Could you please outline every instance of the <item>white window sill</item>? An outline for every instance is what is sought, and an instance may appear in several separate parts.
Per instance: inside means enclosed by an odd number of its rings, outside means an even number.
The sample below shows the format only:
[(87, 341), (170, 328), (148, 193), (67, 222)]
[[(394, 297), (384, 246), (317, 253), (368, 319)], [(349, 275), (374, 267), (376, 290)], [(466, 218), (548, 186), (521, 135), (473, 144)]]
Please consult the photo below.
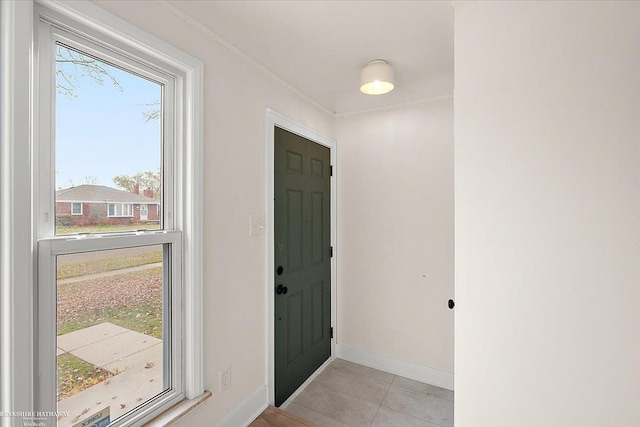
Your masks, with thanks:
[(186, 399), (178, 403), (145, 424), (144, 427), (160, 427), (170, 425), (194, 409), (213, 395), (209, 390), (205, 390), (205, 392), (199, 397), (192, 399)]

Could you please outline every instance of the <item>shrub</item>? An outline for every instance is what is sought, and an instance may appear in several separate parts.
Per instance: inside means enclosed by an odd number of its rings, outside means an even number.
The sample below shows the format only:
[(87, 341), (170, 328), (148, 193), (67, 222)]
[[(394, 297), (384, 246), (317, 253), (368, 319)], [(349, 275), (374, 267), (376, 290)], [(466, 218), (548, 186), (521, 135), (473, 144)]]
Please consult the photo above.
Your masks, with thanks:
[(73, 216), (70, 214), (59, 214), (57, 215), (56, 216), (56, 226), (60, 227), (61, 226), (69, 226), (73, 225)]

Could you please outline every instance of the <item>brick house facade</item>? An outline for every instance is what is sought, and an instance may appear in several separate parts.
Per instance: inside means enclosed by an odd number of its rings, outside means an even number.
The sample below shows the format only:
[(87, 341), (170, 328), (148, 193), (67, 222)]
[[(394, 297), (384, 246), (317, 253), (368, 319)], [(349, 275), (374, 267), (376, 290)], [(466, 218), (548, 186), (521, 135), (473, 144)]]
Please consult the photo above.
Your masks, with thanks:
[(56, 224), (74, 226), (109, 225), (150, 224), (158, 224), (161, 214), (161, 204), (159, 198), (154, 198), (153, 190), (144, 190), (142, 194), (124, 191), (100, 185), (82, 185), (56, 191)]

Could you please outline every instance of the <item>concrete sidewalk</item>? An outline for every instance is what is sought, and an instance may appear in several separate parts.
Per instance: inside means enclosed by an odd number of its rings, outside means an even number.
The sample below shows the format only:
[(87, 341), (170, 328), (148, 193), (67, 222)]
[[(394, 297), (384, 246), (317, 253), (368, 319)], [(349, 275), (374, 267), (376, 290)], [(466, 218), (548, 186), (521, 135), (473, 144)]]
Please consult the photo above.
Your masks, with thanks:
[(78, 282), (95, 279), (110, 277), (115, 275), (141, 271), (149, 269), (158, 267), (162, 267), (163, 263), (159, 261), (159, 263), (146, 264), (138, 266), (115, 270), (106, 271), (106, 272), (92, 274), (90, 275), (86, 275), (65, 279), (58, 280), (57, 283), (59, 285)]
[(111, 421), (163, 391), (163, 347), (162, 340), (106, 322), (101, 324), (59, 336), (57, 354), (69, 353), (96, 366), (111, 372), (114, 376), (57, 403), (59, 412), (68, 412), (69, 416), (58, 421), (58, 427), (68, 427), (109, 406)]

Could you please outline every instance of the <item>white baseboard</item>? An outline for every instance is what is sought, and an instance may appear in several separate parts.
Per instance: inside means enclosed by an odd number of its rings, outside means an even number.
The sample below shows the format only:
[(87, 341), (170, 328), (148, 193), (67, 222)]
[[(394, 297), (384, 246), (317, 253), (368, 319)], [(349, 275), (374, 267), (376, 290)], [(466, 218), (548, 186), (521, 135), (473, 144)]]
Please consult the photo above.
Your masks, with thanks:
[(410, 362), (405, 361), (381, 354), (341, 344), (336, 344), (336, 357), (341, 359), (387, 372), (446, 389), (454, 391), (454, 373), (443, 369), (420, 365)]
[(306, 388), (308, 384), (312, 382), (333, 360), (333, 357), (331, 357), (320, 366), (297, 390), (293, 393), (291, 395), (286, 401), (281, 404), (279, 408), (284, 409)]
[(266, 385), (264, 385), (221, 421), (218, 425), (218, 427), (246, 427), (258, 417), (268, 406), (268, 390)]

